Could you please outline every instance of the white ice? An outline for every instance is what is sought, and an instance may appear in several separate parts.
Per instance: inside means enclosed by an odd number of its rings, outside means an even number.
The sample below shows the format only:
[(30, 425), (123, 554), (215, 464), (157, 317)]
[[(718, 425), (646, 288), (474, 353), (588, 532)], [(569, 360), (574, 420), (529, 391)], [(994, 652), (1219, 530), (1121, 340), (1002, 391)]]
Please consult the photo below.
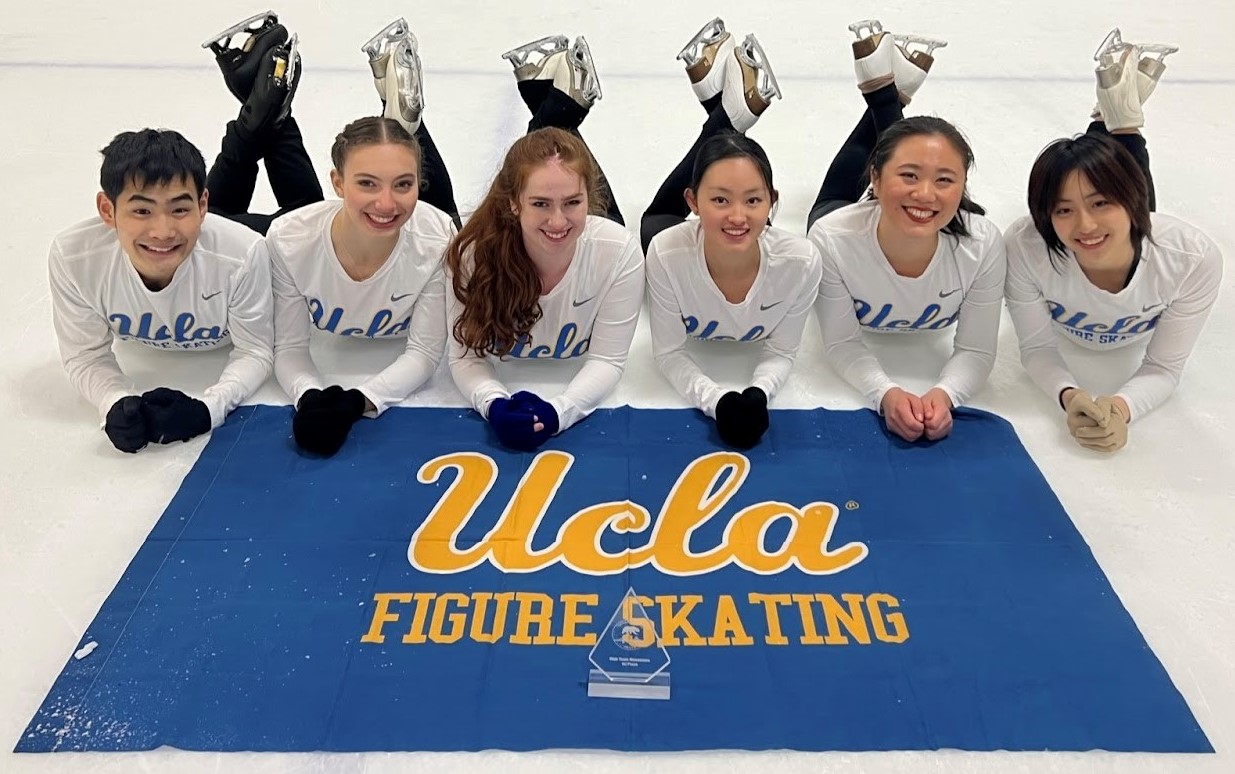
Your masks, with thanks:
[[(173, 3), (54, 0), (5, 4), (0, 17), (0, 213), (0, 247), (9, 273), (0, 287), (0, 514), (0, 770), (22, 772), (405, 772), (731, 772), (1235, 772), (1235, 418), (1227, 405), (1235, 332), (1235, 272), (1228, 271), (1222, 295), (1177, 392), (1167, 404), (1132, 425), (1130, 446), (1112, 457), (1086, 453), (1067, 438), (1060, 413), (1022, 372), (1006, 314), (995, 373), (973, 403), (1010, 419), (1213, 744), (1217, 755), (929, 752), (829, 754), (715, 752), (648, 756), (593, 752), (321, 755), (185, 753), (14, 755), (11, 750), (88, 625), (201, 450), (205, 439), (126, 455), (114, 451), (61, 371), (51, 324), (45, 258), (55, 232), (93, 213), (100, 149), (115, 132), (151, 125), (178, 128), (212, 157), (224, 124), (237, 110), (201, 40), (261, 7), (252, 2)], [(950, 118), (969, 134), (979, 160), (971, 191), (1002, 227), (1023, 213), (1027, 171), (1037, 151), (1051, 138), (1083, 131), (1093, 99), (1092, 50), (1112, 26), (1121, 25), (1126, 39), (1180, 44), (1146, 112), (1160, 208), (1197, 224), (1235, 257), (1231, 210), (1235, 84), (1230, 75), (1235, 12), (1226, 2), (952, 0), (948, 2), (667, 2), (663, 0), (403, 3), (322, 1), (284, 4), (281, 19), (301, 36), (305, 75), (294, 108), (324, 182), (331, 138), (348, 120), (376, 111), (377, 101), (359, 45), (390, 19), (405, 14), (420, 39), (426, 70), (427, 120), (450, 168), (463, 208), (478, 200), (506, 145), (523, 129), (526, 117), (501, 52), (526, 40), (556, 32), (588, 35), (606, 95), (583, 128), (631, 224), (693, 138), (702, 117), (674, 54), (703, 21), (720, 14), (735, 32), (759, 34), (786, 92), (752, 132), (771, 153), (782, 198), (777, 225), (800, 230), (825, 166), (861, 112), (850, 65), (848, 22), (878, 16), (890, 30), (936, 34), (951, 40), (911, 109)], [(775, 407), (858, 407), (858, 397), (825, 365), (813, 324), (792, 378)], [(219, 372), (222, 355), (174, 356), (121, 347), (122, 363), (140, 384), (202, 389)], [(644, 326), (613, 404), (682, 405), (653, 367)], [(936, 371), (945, 347), (892, 343), (882, 353), (911, 384), (922, 384)], [(321, 352), (322, 362), (340, 374), (359, 373), (392, 353), (343, 347)], [(458, 404), (461, 398), (441, 371), (415, 403)], [(736, 384), (750, 361), (735, 352), (718, 368)], [(287, 400), (271, 380), (255, 399), (276, 404)], [(542, 384), (562, 377), (539, 369), (521, 376)], [(1125, 363), (1110, 362), (1093, 379), (1099, 384)], [(1073, 631), (1042, 631), (1043, 638), (1072, 637)], [(273, 202), (263, 187), (256, 206)]]

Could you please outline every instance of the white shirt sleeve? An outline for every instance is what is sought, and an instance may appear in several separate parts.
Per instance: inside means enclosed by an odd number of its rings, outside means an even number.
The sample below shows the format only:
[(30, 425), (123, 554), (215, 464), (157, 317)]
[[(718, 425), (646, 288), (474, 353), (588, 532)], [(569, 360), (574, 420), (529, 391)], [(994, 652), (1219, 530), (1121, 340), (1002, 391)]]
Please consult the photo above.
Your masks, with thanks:
[[(953, 354), (943, 367), (937, 386), (948, 394), (953, 406), (961, 406), (979, 389), (984, 385), (992, 369), (995, 359), (1007, 268), (1004, 238), (997, 229), (990, 228), (986, 238), (982, 240), (983, 256), (973, 283), (964, 294), (954, 340)], [(954, 238), (941, 233), (939, 239)]]
[(416, 298), (405, 351), (387, 367), (360, 385), (359, 389), (375, 407), (376, 411), (367, 415), (373, 417), (378, 416), (390, 406), (403, 400), (414, 390), (426, 382), (434, 373), (445, 349), (446, 325), (446, 308), (444, 270), (440, 265)]
[(1043, 291), (1030, 265), (1030, 260), (1048, 260), (1047, 256), (1031, 256), (1019, 235), (1023, 232), (1023, 223), (1021, 229), (1011, 228), (1007, 235), (1007, 274), (1005, 289), (1007, 304), (1019, 342), (1020, 357), (1022, 364), (1034, 382), (1058, 403), (1059, 396), (1064, 389), (1077, 386), (1077, 381), (1071, 373), (1059, 351), (1057, 334), (1054, 330)]
[(645, 273), (644, 260), (637, 236), (631, 234), (620, 257), (618, 275), (601, 301), (591, 334), (589, 348), (583, 365), (561, 394), (548, 401), (558, 413), (560, 433), (587, 416), (613, 391), (622, 374), (636, 328), (645, 287)]
[(205, 390), (203, 400), (210, 412), (212, 428), (220, 426), (232, 410), (259, 388), (271, 372), (273, 361), (273, 325), (270, 263), (265, 240), (256, 240), (244, 264), (232, 278), (228, 302), (228, 327), (233, 348), (217, 383)]
[[(753, 372), (752, 385), (762, 390), (769, 400), (780, 390), (790, 373), (800, 345), (802, 336), (810, 310), (817, 298), (821, 279), (821, 261), (814, 260), (810, 275), (803, 281), (799, 292), (786, 316), (762, 344), (762, 357)], [(812, 243), (811, 250), (818, 252)]]
[(324, 384), (310, 354), (311, 321), (308, 312), (306, 299), (297, 288), (289, 271), (276, 251), (269, 251), (274, 313), (274, 369), (277, 380), (287, 394), (291, 397), (293, 406), (297, 405), (302, 395), (310, 389), (322, 389)]
[(449, 275), (445, 279), (446, 315), (446, 333), (448, 341), (448, 364), (453, 380), (460, 391), (478, 413), (487, 420), (489, 405), (495, 398), (508, 398), (512, 394), (497, 378), (494, 370), (486, 358), (468, 350), (453, 335), (455, 325), (463, 311), (463, 305), (455, 295)]
[(1202, 255), (1193, 269), (1180, 284), (1178, 296), (1164, 310), (1151, 337), (1141, 366), (1116, 394), (1128, 403), (1133, 419), (1144, 415), (1168, 398), (1177, 386), (1188, 358), (1217, 297), (1222, 276), (1222, 256), (1214, 242), (1204, 237)]
[(49, 257), (49, 274), (54, 326), (64, 368), (73, 387), (97, 409), (101, 426), (105, 424), (107, 412), (115, 402), (126, 396), (137, 394), (135, 386), (121, 371), (112, 350), (113, 332), (104, 316), (104, 310), (93, 308), (66, 268), (58, 243), (53, 243)]
[(657, 248), (657, 243), (654, 239), (649, 248), (646, 264), (646, 279), (653, 354), (660, 369), (670, 383), (683, 397), (710, 417), (714, 418), (716, 405), (724, 392), (719, 385), (706, 375), (686, 351), (687, 334), (682, 318), (682, 311)]
[(822, 275), (816, 308), (826, 354), (836, 371), (852, 386), (864, 395), (869, 405), (878, 410), (887, 391), (898, 385), (889, 378), (874, 355), (865, 345), (855, 311), (853, 299), (835, 262), (833, 251), (821, 247), (822, 263)]

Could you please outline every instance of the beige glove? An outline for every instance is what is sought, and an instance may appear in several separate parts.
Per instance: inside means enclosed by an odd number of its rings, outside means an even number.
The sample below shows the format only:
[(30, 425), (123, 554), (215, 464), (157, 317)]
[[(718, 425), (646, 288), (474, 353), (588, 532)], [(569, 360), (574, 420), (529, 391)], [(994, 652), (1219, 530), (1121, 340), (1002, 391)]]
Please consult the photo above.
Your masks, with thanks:
[(1073, 437), (1077, 438), (1077, 431), (1082, 428), (1097, 428), (1107, 420), (1107, 414), (1097, 404), (1089, 393), (1082, 389), (1076, 388), (1071, 393), (1065, 407), (1068, 428)]
[(1097, 408), (1106, 415), (1106, 421), (1092, 427), (1082, 426), (1077, 427), (1073, 434), (1080, 445), (1091, 450), (1110, 453), (1120, 449), (1127, 444), (1127, 419), (1113, 399), (1108, 396), (1100, 396), (1094, 402)]

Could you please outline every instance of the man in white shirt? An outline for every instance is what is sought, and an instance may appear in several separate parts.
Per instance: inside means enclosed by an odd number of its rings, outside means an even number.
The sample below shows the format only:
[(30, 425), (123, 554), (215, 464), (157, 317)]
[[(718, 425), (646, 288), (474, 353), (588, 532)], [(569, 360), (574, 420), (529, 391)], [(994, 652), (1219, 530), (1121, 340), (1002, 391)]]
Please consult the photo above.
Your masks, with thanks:
[[(105, 432), (118, 450), (133, 453), (148, 444), (188, 440), (220, 425), (228, 413), (260, 386), (271, 370), (273, 342), (269, 264), (260, 236), (242, 225), (207, 212), (206, 170), (201, 152), (176, 131), (148, 129), (118, 134), (102, 152), (101, 189), (96, 198), (98, 217), (74, 225), (57, 236), (50, 249), (49, 268), (54, 322), (64, 367), (74, 387), (98, 409)], [(141, 394), (120, 369), (111, 348), (114, 338), (133, 340), (156, 349), (192, 351), (233, 344), (233, 350), (218, 382), (197, 398), (163, 386)]]

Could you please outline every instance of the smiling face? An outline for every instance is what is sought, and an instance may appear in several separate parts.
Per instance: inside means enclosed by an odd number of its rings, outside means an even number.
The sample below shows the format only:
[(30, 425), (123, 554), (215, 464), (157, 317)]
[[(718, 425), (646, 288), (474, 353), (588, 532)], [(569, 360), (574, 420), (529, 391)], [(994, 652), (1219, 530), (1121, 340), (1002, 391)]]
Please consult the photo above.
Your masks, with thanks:
[(354, 148), (347, 154), (341, 169), (331, 170), (331, 181), (336, 194), (343, 200), (344, 208), (352, 233), (363, 238), (367, 237), (388, 239), (397, 237), (399, 230), (411, 216), (418, 201), (419, 191), (419, 167), (415, 153), (403, 144), (393, 143), (373, 143)]
[(196, 245), (207, 209), (207, 195), (204, 191), (199, 194), (192, 180), (177, 179), (158, 185), (146, 185), (130, 180), (113, 203), (102, 191), (96, 197), (97, 209), (104, 223), (116, 231), (120, 245), (147, 286), (153, 290), (161, 289), (171, 282), (176, 270), (184, 263)]
[(1134, 252), (1131, 240), (1131, 220), (1126, 209), (1097, 191), (1087, 177), (1079, 171), (1073, 171), (1063, 182), (1051, 214), (1051, 222), (1056, 234), (1065, 247), (1072, 252), (1083, 269), (1098, 270), (1123, 268), (1131, 262)]
[(881, 206), (880, 228), (889, 228), (907, 238), (934, 237), (955, 218), (964, 193), (966, 176), (964, 161), (961, 155), (944, 136), (936, 134), (919, 134), (906, 137), (900, 141), (883, 167), (872, 171), (871, 180), (872, 189)]
[(586, 187), (583, 178), (556, 157), (537, 166), (532, 170), (512, 207), (519, 220), (525, 248), (532, 259), (554, 260), (572, 256), (579, 237), (585, 228), (589, 205)]
[(727, 255), (758, 255), (758, 239), (766, 227), (775, 198), (758, 166), (750, 158), (738, 156), (719, 160), (711, 164), (701, 178), (697, 190), (686, 190), (686, 200), (692, 211), (699, 217), (704, 237), (704, 255), (715, 258)]

